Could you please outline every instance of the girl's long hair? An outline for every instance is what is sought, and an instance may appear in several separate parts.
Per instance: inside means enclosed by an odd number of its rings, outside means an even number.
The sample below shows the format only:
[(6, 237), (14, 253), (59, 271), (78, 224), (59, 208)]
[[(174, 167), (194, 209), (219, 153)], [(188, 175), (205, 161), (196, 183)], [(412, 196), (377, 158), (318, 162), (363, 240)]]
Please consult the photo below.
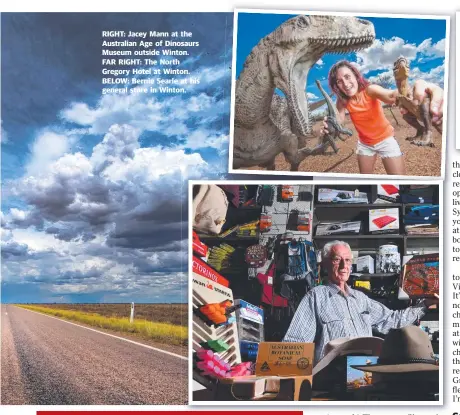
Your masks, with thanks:
[(330, 89), (336, 94), (336, 96), (346, 103), (350, 98), (343, 93), (339, 88), (337, 84), (337, 74), (338, 70), (342, 67), (346, 67), (350, 69), (357, 79), (358, 87), (359, 92), (365, 89), (370, 83), (363, 76), (357, 68), (348, 61), (343, 60), (334, 64), (331, 68), (328, 75), (328, 81)]

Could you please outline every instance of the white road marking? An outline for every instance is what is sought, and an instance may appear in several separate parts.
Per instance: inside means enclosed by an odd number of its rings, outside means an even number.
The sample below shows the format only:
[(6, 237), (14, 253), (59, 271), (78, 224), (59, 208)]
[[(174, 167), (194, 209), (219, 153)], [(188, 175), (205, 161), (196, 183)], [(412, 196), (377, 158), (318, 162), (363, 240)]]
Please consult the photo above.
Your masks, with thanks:
[(79, 327), (88, 330), (104, 335), (118, 339), (146, 348), (159, 352), (179, 358), (183, 360), (188, 360), (188, 358), (177, 354), (160, 349), (150, 346), (131, 340), (121, 337), (117, 336), (94, 329), (74, 323), (52, 316), (42, 313), (24, 308), (18, 306), (18, 308), (44, 316), (55, 319), (59, 321)]

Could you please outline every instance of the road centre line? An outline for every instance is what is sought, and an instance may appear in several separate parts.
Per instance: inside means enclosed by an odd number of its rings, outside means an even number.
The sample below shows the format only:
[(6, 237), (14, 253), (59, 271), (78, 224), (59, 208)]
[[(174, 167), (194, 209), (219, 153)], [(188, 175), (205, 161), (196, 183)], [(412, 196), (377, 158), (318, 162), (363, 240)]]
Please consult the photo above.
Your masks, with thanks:
[(18, 308), (44, 316), (55, 319), (59, 321), (79, 327), (85, 329), (101, 334), (121, 340), (143, 347), (175, 357), (179, 358), (183, 360), (188, 360), (188, 358), (177, 354), (160, 349), (150, 346), (131, 340), (118, 336), (103, 332), (84, 326), (65, 320), (52, 316), (42, 313), (24, 308), (18, 306)]

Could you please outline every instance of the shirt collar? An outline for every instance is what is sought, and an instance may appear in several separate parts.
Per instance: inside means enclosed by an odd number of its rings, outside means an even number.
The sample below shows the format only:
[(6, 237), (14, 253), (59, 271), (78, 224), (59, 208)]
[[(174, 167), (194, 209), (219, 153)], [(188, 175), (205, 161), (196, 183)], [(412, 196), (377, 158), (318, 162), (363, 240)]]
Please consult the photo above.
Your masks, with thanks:
[[(343, 295), (343, 294), (339, 287), (335, 284), (331, 282), (326, 286), (329, 288), (329, 295), (332, 296), (338, 294)], [(356, 298), (356, 293), (347, 283), (346, 285), (346, 291), (349, 296)]]

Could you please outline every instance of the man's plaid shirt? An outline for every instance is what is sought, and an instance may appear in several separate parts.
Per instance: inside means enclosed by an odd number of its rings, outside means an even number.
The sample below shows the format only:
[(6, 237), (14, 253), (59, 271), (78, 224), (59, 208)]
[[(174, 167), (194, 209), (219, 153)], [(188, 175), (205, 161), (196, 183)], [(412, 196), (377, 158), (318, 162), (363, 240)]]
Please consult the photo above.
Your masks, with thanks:
[(414, 323), (425, 314), (426, 306), (409, 307), (403, 310), (392, 311), (379, 302), (371, 299), (363, 293), (346, 286), (347, 296), (342, 292), (336, 284), (318, 286), (309, 291), (301, 301), (283, 341), (288, 342), (315, 342), (315, 365), (323, 356), (324, 346), (333, 339), (345, 337), (372, 337), (372, 328), (381, 333), (386, 334), (390, 329), (403, 327)]

